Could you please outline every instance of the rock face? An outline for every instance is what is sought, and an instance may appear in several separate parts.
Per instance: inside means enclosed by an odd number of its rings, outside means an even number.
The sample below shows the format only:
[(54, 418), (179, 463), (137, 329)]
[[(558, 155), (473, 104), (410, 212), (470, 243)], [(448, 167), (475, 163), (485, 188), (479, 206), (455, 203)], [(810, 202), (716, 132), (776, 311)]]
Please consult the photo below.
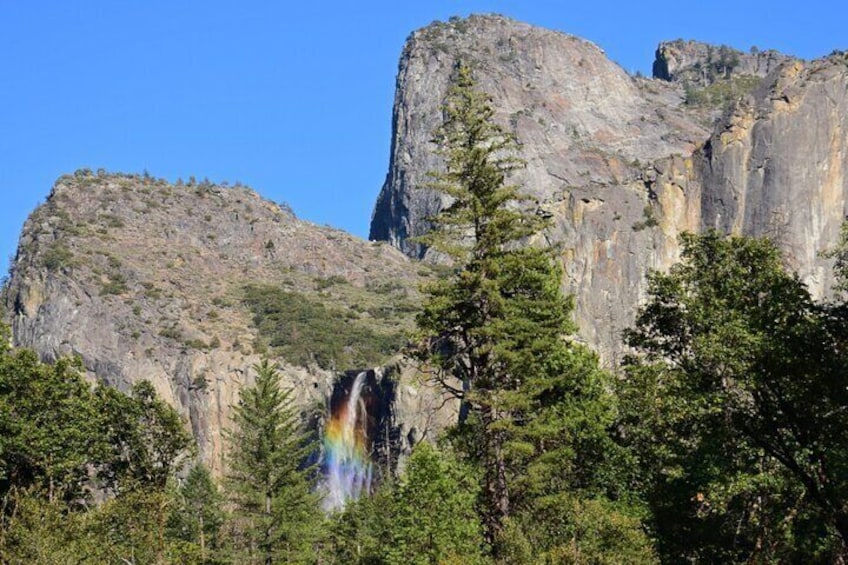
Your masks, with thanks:
[(434, 24), (411, 35), (402, 53), (393, 114), (393, 133), (390, 168), (372, 216), (371, 239), (387, 241), (412, 257), (423, 257), (427, 252), (410, 239), (428, 230), (428, 219), (444, 205), (440, 196), (426, 189), (427, 173), (441, 167), (430, 138), (440, 119), (440, 108), (455, 61), (461, 59), (472, 66), (480, 87), (491, 95), (497, 120), (517, 134), (528, 167), (513, 178), (553, 216), (554, 228), (544, 237), (560, 246), (565, 269), (564, 290), (576, 294), (577, 318), (582, 334), (612, 366), (621, 354), (620, 331), (632, 323), (634, 309), (644, 293), (646, 270), (668, 268), (678, 257), (678, 234), (712, 227), (739, 233), (775, 236), (815, 293), (824, 294), (830, 282), (830, 264), (817, 253), (834, 242), (845, 210), (848, 182), (845, 177), (848, 68), (843, 54), (807, 64), (770, 52), (748, 56), (727, 50), (733, 69), (760, 76), (769, 73), (753, 91), (723, 93), (722, 106), (706, 109), (686, 103), (685, 78), (710, 58), (704, 44), (676, 42), (660, 46), (656, 73), (675, 82), (630, 77), (591, 42), (494, 16), (473, 16), (467, 19)]
[[(246, 283), (283, 287), (304, 300), (323, 300), (363, 327), (378, 327), (385, 300), (416, 300), (416, 285), (421, 276), (407, 258), (387, 245), (365, 242), (347, 234), (298, 220), (289, 210), (240, 187), (227, 188), (206, 183), (175, 186), (149, 177), (81, 172), (59, 178), (45, 204), (32, 213), (24, 228), (11, 275), (2, 297), (16, 344), (34, 349), (47, 361), (69, 353), (81, 356), (90, 377), (124, 390), (140, 379), (151, 380), (159, 394), (183, 414), (196, 437), (202, 458), (219, 472), (224, 454), (223, 430), (230, 426), (230, 409), (237, 401), (240, 388), (253, 380), (252, 366), (260, 360), (264, 347), (251, 312), (243, 301)], [(283, 368), (284, 386), (292, 388), (304, 417), (320, 428), (339, 371), (321, 369), (312, 362), (302, 367), (276, 356)], [(425, 408), (435, 393), (415, 383), (413, 369), (407, 368), (390, 373), (399, 396), (407, 401), (392, 412), (401, 452), (408, 449), (407, 433), (440, 423)], [(409, 314), (388, 319), (396, 332), (409, 325)], [(418, 403), (407, 400), (413, 393), (422, 400)]]
[(748, 76), (765, 77), (783, 63), (790, 61), (793, 58), (773, 50), (760, 51), (753, 48), (748, 54), (727, 46), (715, 46), (695, 41), (686, 41), (679, 39), (674, 41), (664, 42), (658, 46), (653, 67), (653, 76), (658, 79), (707, 86), (720, 79), (743, 75)]
[(789, 61), (777, 68), (754, 94), (741, 100), (717, 126), (704, 147), (695, 154), (697, 175), (692, 187), (701, 193), (701, 225), (730, 232), (772, 237), (782, 247), (792, 268), (796, 269), (818, 297), (826, 294), (833, 284), (832, 263), (821, 258), (820, 253), (836, 242), (841, 224), (846, 217), (848, 192), (848, 53), (838, 53), (813, 62)]
[[(195, 183), (173, 185), (148, 177), (81, 172), (59, 178), (48, 199), (26, 222), (10, 278), (0, 298), (16, 344), (35, 349), (47, 361), (69, 353), (81, 355), (89, 376), (124, 390), (144, 378), (189, 421), (205, 461), (221, 470), (225, 430), (240, 388), (253, 380), (251, 368), (281, 335), (266, 336), (268, 315), (245, 302), (248, 283), (284, 290), (291, 303), (311, 305), (314, 314), (334, 317), (380, 345), (380, 338), (410, 327), (420, 280), (433, 272), (406, 257), (429, 257), (411, 238), (426, 232), (429, 218), (444, 204), (440, 196), (426, 189), (427, 173), (441, 167), (430, 142), (454, 64), (459, 57), (472, 66), (482, 88), (491, 95), (498, 120), (517, 134), (528, 167), (513, 178), (553, 217), (553, 226), (541, 236), (558, 247), (564, 266), (563, 290), (575, 294), (580, 332), (613, 368), (622, 352), (621, 331), (632, 323), (634, 309), (644, 294), (647, 269), (666, 269), (679, 257), (678, 234), (706, 229), (773, 237), (786, 252), (788, 261), (820, 297), (832, 285), (831, 264), (819, 254), (836, 241), (848, 197), (848, 55), (842, 52), (808, 63), (769, 53), (739, 57), (731, 72), (705, 88), (733, 86), (694, 104), (687, 92), (714, 52), (700, 44), (675, 42), (659, 47), (657, 80), (630, 77), (589, 41), (494, 16), (477, 16), (433, 25), (412, 34), (402, 53), (394, 109), (390, 168), (372, 217), (371, 238), (392, 243), (364, 242), (342, 232), (298, 220), (290, 211), (244, 188)], [(405, 450), (454, 419), (456, 409), (419, 381), (415, 369), (387, 356), (373, 378), (393, 397), (377, 417), (397, 443), (385, 447), (391, 467)], [(310, 343), (300, 343), (297, 357), (277, 358), (306, 418), (320, 427), (340, 374), (358, 367), (320, 365)], [(757, 76), (747, 89), (735, 90), (735, 71)], [(296, 323), (286, 329), (290, 337), (304, 333)]]

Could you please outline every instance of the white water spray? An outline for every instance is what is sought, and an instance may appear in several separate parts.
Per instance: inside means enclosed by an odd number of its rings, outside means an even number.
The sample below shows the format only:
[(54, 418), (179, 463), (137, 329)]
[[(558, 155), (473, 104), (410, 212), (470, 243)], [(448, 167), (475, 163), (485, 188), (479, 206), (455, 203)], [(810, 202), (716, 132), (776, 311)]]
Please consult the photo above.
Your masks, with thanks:
[(358, 499), (361, 494), (370, 492), (373, 466), (370, 459), (369, 439), (367, 435), (367, 414), (362, 396), (362, 391), (367, 373), (362, 371), (355, 379), (346, 402), (342, 403), (331, 415), (324, 438), (325, 452), (325, 466), (327, 477), (326, 485), (327, 493), (324, 505), (326, 510), (339, 510), (349, 501)]

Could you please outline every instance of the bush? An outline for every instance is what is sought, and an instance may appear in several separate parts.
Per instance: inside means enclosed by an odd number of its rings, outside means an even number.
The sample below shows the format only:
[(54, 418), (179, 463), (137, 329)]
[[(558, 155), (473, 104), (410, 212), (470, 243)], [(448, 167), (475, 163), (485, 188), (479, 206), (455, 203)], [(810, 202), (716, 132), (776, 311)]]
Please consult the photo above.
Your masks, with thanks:
[(42, 263), (43, 267), (50, 271), (57, 271), (64, 268), (69, 268), (73, 266), (73, 254), (69, 249), (59, 242), (53, 242), (42, 257)]
[(371, 328), (347, 316), (344, 310), (329, 307), (300, 293), (287, 291), (271, 286), (248, 286), (245, 290), (244, 301), (253, 313), (261, 344), (269, 346), (291, 363), (301, 365), (316, 364), (324, 369), (365, 367), (378, 365), (400, 350), (405, 342), (402, 335), (378, 333)]
[(101, 286), (101, 296), (110, 295), (118, 295), (126, 293), (129, 290), (126, 279), (121, 273), (111, 273), (109, 281)]
[(316, 290), (321, 291), (336, 285), (342, 284), (346, 284), (348, 282), (343, 276), (334, 275), (326, 278), (320, 278), (316, 279), (315, 284)]
[(715, 107), (723, 107), (752, 92), (761, 83), (760, 77), (744, 75), (717, 81), (704, 88), (697, 88), (689, 84), (685, 85), (684, 102), (687, 106), (698, 107), (710, 106)]

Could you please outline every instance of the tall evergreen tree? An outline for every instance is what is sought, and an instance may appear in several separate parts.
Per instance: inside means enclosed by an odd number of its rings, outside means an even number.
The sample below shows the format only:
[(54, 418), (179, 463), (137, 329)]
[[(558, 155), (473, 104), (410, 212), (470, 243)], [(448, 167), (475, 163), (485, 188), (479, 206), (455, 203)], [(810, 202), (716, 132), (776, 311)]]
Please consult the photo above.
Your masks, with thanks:
[(309, 561), (312, 553), (312, 543), (319, 532), (322, 518), (318, 497), (314, 492), (314, 469), (303, 465), (312, 446), (292, 405), (290, 393), (280, 387), (280, 374), (268, 361), (264, 361), (254, 367), (256, 371), (255, 385), (242, 389), (238, 405), (234, 409), (234, 429), (229, 432), (230, 453), (227, 486), (236, 510), (236, 522), (230, 525), (231, 537), (238, 561), (252, 563), (299, 563)]
[(169, 534), (197, 547), (200, 561), (205, 563), (211, 554), (217, 549), (219, 533), (223, 520), (223, 500), (209, 470), (199, 462), (190, 470), (183, 483), (175, 494), (175, 504), (169, 520)]
[[(445, 159), (445, 172), (437, 174), (431, 187), (450, 197), (451, 201), (432, 221), (435, 228), (420, 240), (435, 250), (448, 255), (456, 267), (453, 275), (426, 288), (428, 299), (417, 321), (423, 340), (420, 356), (432, 364), (439, 382), (462, 400), (462, 425), (472, 410), (480, 428), (479, 454), (486, 473), (484, 491), (485, 520), (490, 541), (495, 539), (511, 509), (505, 450), (514, 409), (509, 393), (516, 390), (525, 374), (514, 366), (520, 356), (532, 356), (531, 347), (537, 337), (558, 339), (566, 327), (569, 303), (556, 292), (550, 293), (554, 270), (544, 250), (516, 245), (542, 227), (538, 217), (514, 204), (523, 202), (517, 187), (506, 183), (506, 175), (521, 166), (514, 137), (494, 123), (488, 96), (476, 87), (469, 67), (459, 64), (444, 107), (445, 120), (435, 134), (440, 153)], [(530, 324), (521, 324), (522, 309), (551, 331), (541, 337)], [(539, 308), (532, 308), (540, 298), (547, 302)], [(519, 267), (530, 260), (535, 263), (525, 270)], [(454, 377), (462, 383), (460, 388), (450, 383)]]
[(608, 487), (598, 483), (603, 469), (609, 470), (616, 450), (605, 427), (613, 420), (604, 377), (593, 354), (566, 338), (576, 329), (571, 319), (573, 302), (560, 291), (561, 271), (551, 249), (531, 243), (548, 222), (506, 177), (521, 166), (514, 137), (494, 122), (489, 97), (476, 87), (470, 68), (459, 63), (444, 108), (444, 121), (434, 138), (445, 161), (445, 171), (434, 175), (432, 188), (450, 197), (448, 205), (433, 219), (433, 230), (420, 241), (453, 261), (453, 274), (425, 288), (427, 299), (417, 322), (419, 330), (417, 354), (445, 390), (460, 398), (462, 405), (457, 442), (483, 467), (482, 506), (486, 536), (497, 552), (506, 519), (514, 513), (531, 512), (534, 501), (562, 490), (604, 496)]

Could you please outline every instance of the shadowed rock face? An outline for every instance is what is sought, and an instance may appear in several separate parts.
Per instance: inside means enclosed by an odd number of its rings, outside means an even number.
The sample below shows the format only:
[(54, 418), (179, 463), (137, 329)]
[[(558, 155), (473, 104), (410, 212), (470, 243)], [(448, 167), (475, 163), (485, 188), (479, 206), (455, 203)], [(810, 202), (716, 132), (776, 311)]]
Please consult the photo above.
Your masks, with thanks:
[(706, 60), (709, 51), (704, 44), (676, 42), (659, 47), (658, 62), (672, 82), (630, 77), (591, 42), (494, 16), (473, 16), (467, 19), (434, 24), (411, 35), (401, 57), (393, 115), (393, 136), (389, 172), (374, 209), (370, 238), (387, 241), (412, 257), (426, 257), (426, 251), (410, 239), (428, 230), (428, 219), (444, 205), (441, 196), (427, 189), (427, 173), (441, 166), (430, 139), (441, 118), (440, 108), (455, 61), (461, 59), (472, 66), (481, 88), (491, 95), (497, 120), (517, 134), (528, 167), (513, 178), (553, 216), (554, 226), (544, 237), (560, 246), (565, 269), (564, 290), (575, 294), (581, 334), (613, 365), (621, 353), (620, 332), (632, 322), (633, 312), (645, 290), (645, 271), (668, 268), (678, 257), (678, 234), (713, 227), (738, 233), (774, 236), (789, 254), (790, 261), (820, 295), (830, 283), (830, 265), (817, 254), (834, 241), (845, 210), (846, 77), (848, 72), (843, 54), (807, 64), (772, 52), (740, 57), (733, 68), (764, 78), (756, 91), (734, 98), (729, 108), (694, 108), (684, 103), (684, 78)]

